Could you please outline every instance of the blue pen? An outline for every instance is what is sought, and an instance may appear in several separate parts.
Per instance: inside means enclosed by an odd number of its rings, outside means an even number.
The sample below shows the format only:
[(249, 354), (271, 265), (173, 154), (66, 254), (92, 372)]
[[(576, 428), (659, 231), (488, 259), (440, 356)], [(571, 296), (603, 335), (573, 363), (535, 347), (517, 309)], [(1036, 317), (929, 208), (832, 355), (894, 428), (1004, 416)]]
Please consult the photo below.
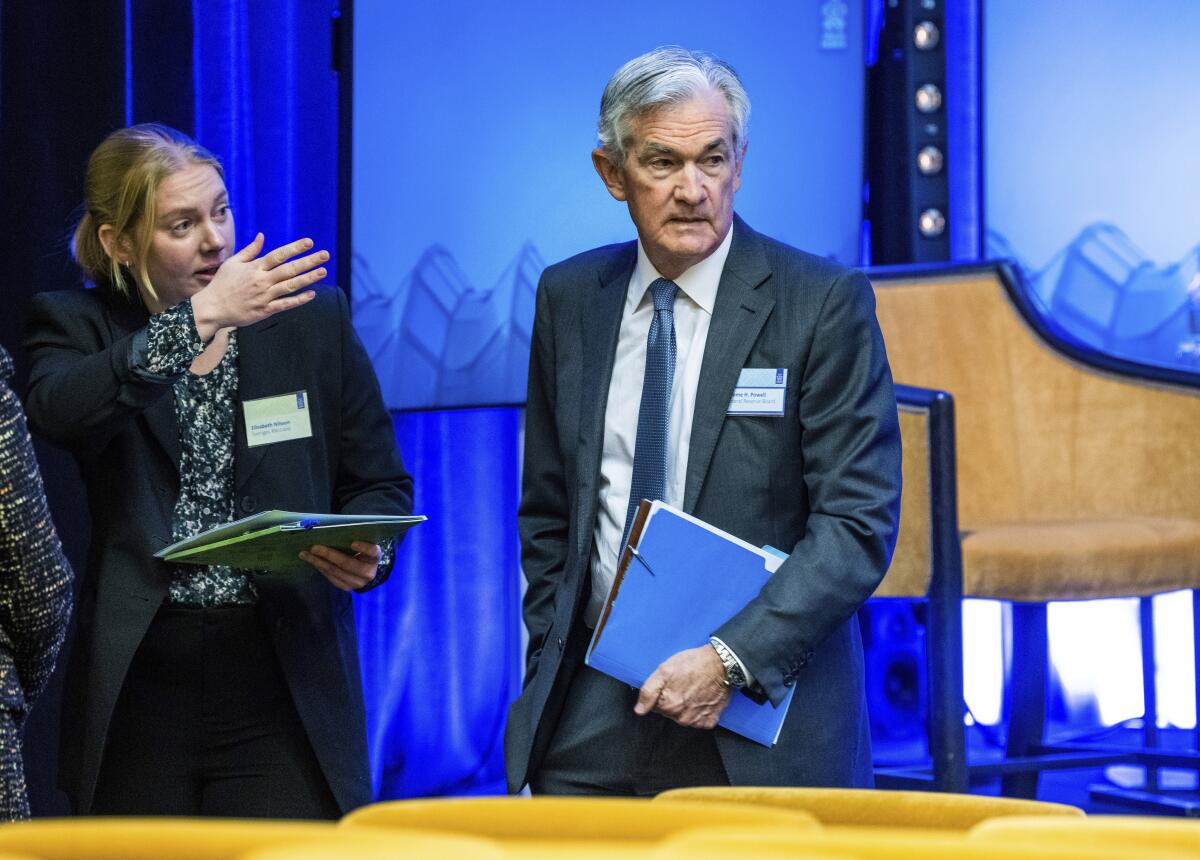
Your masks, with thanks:
[(299, 527), (303, 529), (308, 530), (320, 524), (320, 519), (307, 518), (300, 521)]

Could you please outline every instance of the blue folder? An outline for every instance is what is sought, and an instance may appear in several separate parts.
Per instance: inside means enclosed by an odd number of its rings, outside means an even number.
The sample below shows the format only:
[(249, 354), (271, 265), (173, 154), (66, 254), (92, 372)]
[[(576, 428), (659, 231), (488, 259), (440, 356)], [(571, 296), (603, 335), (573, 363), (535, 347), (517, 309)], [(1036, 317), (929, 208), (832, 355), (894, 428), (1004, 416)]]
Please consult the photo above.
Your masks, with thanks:
[[(706, 644), (710, 635), (754, 598), (785, 556), (776, 549), (757, 548), (661, 502), (643, 503), (629, 541), (637, 550), (626, 549), (589, 647), (586, 664), (634, 687), (640, 687), (660, 664), (675, 653)], [(769, 702), (758, 703), (736, 690), (718, 725), (769, 747), (775, 745), (795, 689), (791, 689), (778, 708)]]

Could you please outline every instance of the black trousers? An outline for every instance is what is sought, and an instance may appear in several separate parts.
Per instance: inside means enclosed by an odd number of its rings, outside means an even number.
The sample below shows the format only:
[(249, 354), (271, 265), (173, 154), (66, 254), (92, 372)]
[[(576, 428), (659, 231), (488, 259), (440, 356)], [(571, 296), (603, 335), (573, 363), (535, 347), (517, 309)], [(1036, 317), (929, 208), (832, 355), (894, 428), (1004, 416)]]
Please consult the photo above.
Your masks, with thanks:
[(713, 731), (682, 727), (655, 712), (639, 718), (633, 711), (639, 691), (582, 663), (582, 649), (586, 648), (587, 637), (574, 637), (579, 640), (580, 664), (570, 683), (561, 715), (541, 762), (529, 779), (532, 794), (650, 796), (672, 788), (730, 784), (717, 748)]
[(267, 630), (254, 606), (195, 609), (165, 605), (157, 614), (130, 667), (111, 722), (92, 812), (101, 815), (163, 815), (334, 819), (340, 814), (294, 706)]

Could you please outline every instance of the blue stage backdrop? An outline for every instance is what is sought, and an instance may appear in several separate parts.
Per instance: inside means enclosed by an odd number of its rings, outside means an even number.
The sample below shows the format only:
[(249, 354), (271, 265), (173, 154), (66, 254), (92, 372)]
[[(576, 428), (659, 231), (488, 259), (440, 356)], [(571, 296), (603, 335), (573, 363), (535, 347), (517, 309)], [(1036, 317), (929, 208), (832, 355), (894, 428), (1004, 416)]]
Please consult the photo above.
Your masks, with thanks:
[[(676, 43), (711, 51), (731, 61), (743, 77), (753, 101), (749, 154), (737, 207), (750, 223), (805, 249), (857, 263), (861, 214), (864, 26), (861, 0), (762, 4), (746, 15), (719, 3), (610, 4), (597, 14), (569, 14), (549, 0), (497, 6), (452, 0), (435, 6), (358, 0), (354, 5), (353, 257), (352, 295), (356, 326), (372, 356), (390, 407), (405, 410), (477, 404), (523, 403), (534, 292), (544, 265), (591, 247), (634, 238), (626, 210), (607, 195), (590, 163), (603, 84), (622, 62), (659, 44)], [(358, 614), (364, 650), (372, 755), (382, 797), (503, 791), (501, 738), (507, 705), (518, 692), (521, 645), (519, 550), (515, 523), (519, 456), (518, 410), (494, 409), (459, 412), (411, 412), (397, 417), (398, 435), (417, 481), (417, 509), (432, 520), (412, 532), (387, 593), (365, 599)]]
[[(505, 711), (519, 684), (519, 603), (515, 531), (519, 412), (503, 410), (397, 416), (395, 432), (415, 481), (417, 510), (431, 518), (405, 540), (389, 584), (355, 599), (373, 776), (377, 793), (383, 798), (503, 790), (501, 739)], [(191, 131), (223, 159), (238, 226), (238, 242), (245, 243), (260, 229), (274, 245), (306, 234), (331, 251), (336, 248), (337, 79), (331, 65), (330, 18), (335, 0), (196, 0), (176, 29), (191, 30), (193, 113), (153, 87), (157, 66), (146, 58), (153, 26), (130, 27), (130, 122), (162, 119), (161, 110), (137, 98), (138, 92), (152, 92), (156, 105), (177, 105), (171, 121)], [(133, 22), (154, 22), (163, 12), (145, 0), (129, 0)], [(402, 145), (407, 159), (419, 162), (432, 144), (411, 140)], [(337, 282), (337, 259), (330, 263), (330, 282)], [(385, 223), (404, 207), (379, 215)]]
[[(533, 291), (543, 265), (595, 245), (634, 237), (623, 207), (607, 197), (589, 162), (600, 91), (619, 63), (660, 43), (681, 43), (723, 55), (741, 71), (754, 102), (750, 151), (737, 208), (752, 223), (801, 247), (851, 263), (858, 262), (862, 160), (863, 13), (861, 0), (766, 4), (733, 16), (727, 4), (608, 5), (602, 14), (568, 15), (547, 0), (500, 8), (454, 0), (435, 6), (364, 0), (355, 3), (354, 264), (352, 292), (356, 324), (372, 354), (391, 408), (522, 402)], [(416, 507), (431, 520), (409, 534), (389, 585), (356, 600), (373, 774), (380, 797), (496, 792), (503, 788), (501, 741), (506, 710), (520, 684), (520, 581), (515, 512), (519, 489), (520, 411), (514, 408), (396, 414), (396, 433), (416, 482)], [(168, 94), (154, 87), (153, 26), (129, 29), (131, 122), (166, 117), (194, 133), (224, 159), (242, 244), (261, 228), (272, 242), (310, 234), (323, 247), (334, 248), (337, 78), (330, 69), (329, 19), (335, 0), (195, 0), (175, 29), (191, 32), (191, 91)], [(128, 0), (134, 23), (165, 14), (146, 0)]]
[[(1136, 360), (1200, 368), (1200, 220), (1195, 203), (1200, 174), (1195, 142), (1200, 139), (1200, 113), (1196, 109), (1200, 72), (1195, 57), (1194, 36), (1200, 26), (1200, 5), (1186, 0), (1150, 0), (1137, 4), (1013, 0), (985, 6), (986, 199), (989, 254), (1016, 258), (1044, 309), (1068, 332), (1091, 346)], [(1196, 293), (1189, 307), (1188, 287)]]
[(749, 223), (804, 249), (857, 263), (861, 214), (863, 115), (863, 0), (763, 3), (735, 11), (726, 3), (670, 0), (652, 7), (622, 1), (580, 14), (566, 13), (561, 2), (534, 0), (516, 5), (450, 0), (437, 4), (398, 4), (381, 0), (358, 0), (355, 4), (353, 177), (353, 295), (357, 326), (379, 371), (389, 406), (402, 409), (523, 402), (535, 286), (544, 265), (595, 246), (634, 238), (625, 208), (611, 199), (594, 172), (590, 156), (596, 140), (596, 118), (602, 86), (621, 63), (657, 45), (671, 43), (712, 51), (735, 65), (753, 103), (749, 153), (736, 206)]
[[(1200, 114), (1195, 108), (1200, 81), (1194, 42), (1200, 27), (1200, 5), (1188, 0), (1148, 0), (1139, 4), (1029, 0), (984, 3), (984, 137), (986, 251), (990, 256), (1015, 258), (1042, 312), (1068, 335), (1092, 347), (1143, 362), (1200, 369), (1200, 220), (1198, 213)], [(1142, 714), (1136, 607), (1130, 600), (1092, 604), (1062, 604), (1051, 607), (1051, 653), (1072, 718), (1109, 724)], [(1161, 721), (1185, 727), (1195, 724), (1189, 601), (1187, 594), (1156, 599), (1159, 707)]]

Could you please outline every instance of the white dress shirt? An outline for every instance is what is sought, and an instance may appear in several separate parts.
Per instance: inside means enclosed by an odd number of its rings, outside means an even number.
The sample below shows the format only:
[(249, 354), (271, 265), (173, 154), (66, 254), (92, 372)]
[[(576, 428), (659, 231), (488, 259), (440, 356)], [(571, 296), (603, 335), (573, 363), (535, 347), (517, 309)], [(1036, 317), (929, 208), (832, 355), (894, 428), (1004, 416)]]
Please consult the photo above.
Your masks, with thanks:
[[(616, 573), (629, 499), (639, 411), (645, 371), (647, 338), (654, 311), (649, 285), (662, 276), (650, 261), (639, 240), (637, 264), (627, 289), (606, 407), (603, 445), (598, 492), (598, 508), (591, 559), (591, 593), (583, 620), (594, 628)], [(667, 443), (666, 498), (662, 500), (680, 509), (683, 505), (693, 414), (702, 362), (719, 283), (732, 241), (732, 228), (715, 251), (673, 280), (679, 288), (673, 310), (676, 345), (676, 362), (671, 394)]]

